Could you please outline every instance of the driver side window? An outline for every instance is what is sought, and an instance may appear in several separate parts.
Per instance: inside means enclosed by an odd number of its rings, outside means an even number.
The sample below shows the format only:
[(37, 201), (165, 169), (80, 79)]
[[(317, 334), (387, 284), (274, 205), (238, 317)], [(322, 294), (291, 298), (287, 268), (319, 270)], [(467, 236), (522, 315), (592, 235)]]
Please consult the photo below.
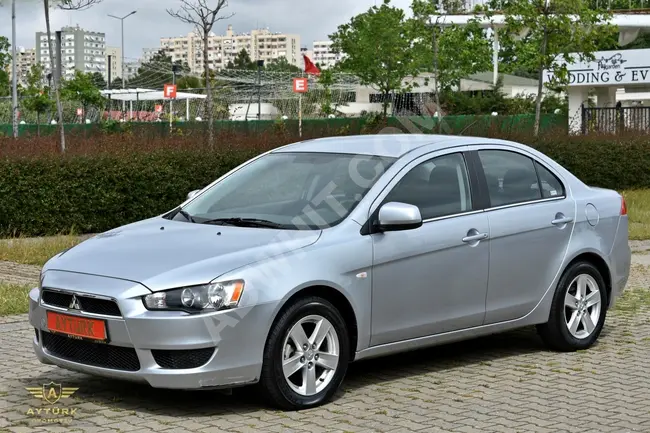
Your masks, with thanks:
[(399, 202), (417, 206), (420, 210), (423, 220), (435, 218), (467, 212), (472, 210), (472, 203), (467, 169), (464, 157), (461, 153), (455, 153), (434, 158), (415, 167), (403, 177), (386, 198), (383, 202)]

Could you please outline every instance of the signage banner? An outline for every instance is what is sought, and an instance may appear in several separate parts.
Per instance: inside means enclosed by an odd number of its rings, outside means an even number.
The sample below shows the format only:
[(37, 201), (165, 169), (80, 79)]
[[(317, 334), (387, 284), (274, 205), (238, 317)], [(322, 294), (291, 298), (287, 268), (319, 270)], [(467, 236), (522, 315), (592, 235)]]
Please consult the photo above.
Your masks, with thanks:
[[(595, 60), (591, 62), (576, 62), (567, 66), (569, 73), (569, 86), (611, 86), (637, 84), (650, 84), (650, 49), (605, 51), (594, 53)], [(554, 75), (552, 71), (544, 70), (544, 83), (548, 83)]]

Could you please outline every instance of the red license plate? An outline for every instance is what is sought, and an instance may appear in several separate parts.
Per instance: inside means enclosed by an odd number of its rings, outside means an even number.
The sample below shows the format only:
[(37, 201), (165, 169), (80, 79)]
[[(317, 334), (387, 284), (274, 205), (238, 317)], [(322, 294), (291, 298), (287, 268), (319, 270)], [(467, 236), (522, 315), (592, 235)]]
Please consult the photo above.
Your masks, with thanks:
[(104, 321), (56, 313), (49, 311), (47, 313), (47, 325), (49, 330), (56, 332), (78, 337), (95, 340), (104, 341), (107, 339), (106, 330)]

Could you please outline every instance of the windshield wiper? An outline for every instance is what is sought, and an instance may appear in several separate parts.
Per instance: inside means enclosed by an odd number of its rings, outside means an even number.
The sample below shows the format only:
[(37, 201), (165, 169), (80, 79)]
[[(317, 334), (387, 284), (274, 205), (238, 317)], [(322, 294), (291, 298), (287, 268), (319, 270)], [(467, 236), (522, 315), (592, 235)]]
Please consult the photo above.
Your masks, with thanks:
[(180, 214), (184, 217), (189, 221), (193, 223), (197, 223), (196, 222), (192, 216), (186, 211), (181, 208), (178, 212)]
[(202, 223), (205, 224), (213, 224), (218, 225), (222, 224), (243, 227), (252, 227), (275, 228), (283, 228), (282, 224), (281, 224), (267, 220), (251, 218), (219, 218), (217, 219), (209, 220)]

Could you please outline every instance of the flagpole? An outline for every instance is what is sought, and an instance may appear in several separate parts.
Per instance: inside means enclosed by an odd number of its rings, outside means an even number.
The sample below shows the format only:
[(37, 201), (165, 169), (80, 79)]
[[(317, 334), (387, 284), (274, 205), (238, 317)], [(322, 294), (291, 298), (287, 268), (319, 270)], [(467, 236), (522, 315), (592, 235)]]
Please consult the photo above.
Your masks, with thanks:
[[(302, 138), (302, 93), (300, 93), (299, 96), (299, 114), (298, 112), (299, 120), (299, 137)], [(304, 78), (304, 72), (301, 72), (301, 78)]]

